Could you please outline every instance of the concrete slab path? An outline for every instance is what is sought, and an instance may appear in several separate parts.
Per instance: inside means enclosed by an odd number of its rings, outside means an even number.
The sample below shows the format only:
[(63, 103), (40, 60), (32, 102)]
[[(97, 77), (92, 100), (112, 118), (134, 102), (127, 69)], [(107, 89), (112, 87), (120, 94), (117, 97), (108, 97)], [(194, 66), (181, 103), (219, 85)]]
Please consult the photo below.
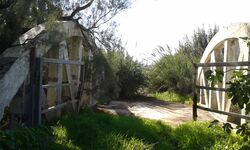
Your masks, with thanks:
[[(111, 101), (109, 104), (105, 105), (99, 105), (95, 108), (99, 111), (115, 115), (124, 116), (135, 116), (149, 119), (160, 120), (167, 123), (175, 126), (189, 121), (192, 121), (192, 106), (184, 104), (168, 102), (156, 100), (142, 100), (134, 101), (128, 100), (124, 100), (122, 101)], [(198, 110), (198, 121), (210, 121), (215, 119), (211, 114), (207, 112), (202, 110)]]

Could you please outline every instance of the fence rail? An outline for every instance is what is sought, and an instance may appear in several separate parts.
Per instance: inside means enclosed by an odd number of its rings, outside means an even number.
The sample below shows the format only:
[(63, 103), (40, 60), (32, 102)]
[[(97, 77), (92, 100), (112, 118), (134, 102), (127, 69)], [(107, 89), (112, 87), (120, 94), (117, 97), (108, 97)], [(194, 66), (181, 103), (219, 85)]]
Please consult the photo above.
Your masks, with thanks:
[[(61, 72), (58, 74), (58, 78), (62, 79), (62, 67), (63, 66), (58, 66), (64, 64), (65, 65), (79, 65), (83, 67), (84, 63), (80, 61), (76, 61), (59, 59), (50, 58), (46, 58), (38, 57), (40, 58), (35, 58), (35, 54), (32, 54), (31, 59), (32, 66), (30, 67), (34, 69), (31, 70), (32, 76), (32, 82), (31, 87), (35, 88), (31, 91), (33, 96), (32, 97), (32, 103), (33, 101), (32, 108), (32, 124), (33, 126), (37, 125), (41, 123), (41, 115), (52, 111), (60, 109), (64, 107), (69, 104), (73, 105), (79, 101), (71, 96), (71, 100), (70, 100), (66, 102), (62, 102), (61, 95), (57, 100), (57, 104), (48, 108), (44, 109), (42, 109), (42, 92), (44, 88), (48, 89), (49, 88), (56, 88), (58, 89), (63, 87), (64, 86), (71, 86), (75, 84), (73, 83), (66, 83), (50, 84), (42, 85), (43, 73), (43, 67), (45, 63), (52, 64), (57, 64), (59, 70), (60, 68)], [(83, 83), (79, 81), (78, 81), (78, 83)], [(61, 94), (61, 89), (60, 92), (59, 94)]]
[(250, 61), (246, 61), (244, 62), (228, 62), (210, 63), (204, 63), (194, 64), (193, 67), (193, 87), (192, 85), (193, 93), (192, 91), (193, 99), (193, 120), (197, 120), (198, 115), (197, 113), (197, 109), (200, 109), (225, 115), (232, 116), (238, 118), (250, 120), (250, 116), (246, 115), (239, 114), (231, 112), (222, 111), (215, 109), (205, 107), (197, 105), (198, 101), (198, 97), (197, 90), (203, 89), (217, 91), (223, 91), (223, 92), (227, 91), (227, 88), (220, 88), (208, 86), (202, 86), (196, 85), (197, 76), (197, 72), (199, 67), (229, 67), (246, 66), (250, 66)]
[(225, 62), (211, 63), (204, 63), (194, 64), (194, 67), (227, 67), (242, 66), (250, 66), (250, 62), (248, 61), (244, 61), (242, 62)]
[(67, 60), (61, 59), (47, 58), (40, 58), (43, 59), (43, 62), (46, 63), (62, 64), (75, 65), (82, 65), (85, 63), (78, 61)]
[(241, 118), (245, 119), (250, 120), (250, 116), (240, 114), (231, 112), (220, 111), (220, 110), (209, 108), (201, 106), (198, 105), (197, 108), (200, 109), (208, 111), (217, 113), (230, 116), (237, 117), (237, 118)]

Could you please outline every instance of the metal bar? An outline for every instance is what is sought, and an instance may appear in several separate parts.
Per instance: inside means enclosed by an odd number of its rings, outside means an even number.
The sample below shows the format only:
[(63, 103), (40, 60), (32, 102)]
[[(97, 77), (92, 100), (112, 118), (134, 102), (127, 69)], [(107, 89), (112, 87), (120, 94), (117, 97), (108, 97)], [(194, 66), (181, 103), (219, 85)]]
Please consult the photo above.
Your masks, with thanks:
[(250, 116), (244, 115), (239, 114), (231, 112), (227, 112), (218, 110), (205, 107), (201, 106), (197, 106), (198, 109), (200, 109), (208, 111), (217, 113), (226, 115), (235, 117), (240, 118), (241, 118), (245, 119), (250, 120)]
[(219, 88), (211, 87), (201, 86), (197, 86), (196, 84), (196, 88), (201, 89), (213, 90), (220, 91), (227, 91), (227, 89), (225, 88)]
[(47, 58), (43, 58), (44, 63), (48, 63), (61, 64), (76, 65), (84, 65), (84, 63), (79, 61), (66, 60), (62, 59)]
[(41, 111), (42, 114), (47, 113), (51, 111), (53, 111), (61, 108), (67, 105), (67, 104), (71, 104), (72, 102), (72, 104), (78, 102), (78, 100), (70, 100), (72, 101), (65, 102), (58, 105), (53, 106), (48, 108)]
[(215, 66), (219, 67), (230, 66), (250, 66), (250, 61), (245, 61), (241, 62), (226, 62), (212, 63), (201, 63), (195, 65), (198, 67), (210, 67)]

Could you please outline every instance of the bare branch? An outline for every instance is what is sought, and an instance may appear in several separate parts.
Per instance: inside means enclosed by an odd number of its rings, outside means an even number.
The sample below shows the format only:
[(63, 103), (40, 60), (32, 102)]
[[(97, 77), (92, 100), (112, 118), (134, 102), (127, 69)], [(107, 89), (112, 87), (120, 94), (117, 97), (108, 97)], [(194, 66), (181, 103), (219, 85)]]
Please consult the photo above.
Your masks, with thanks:
[[(113, 18), (116, 16), (114, 15), (111, 16), (111, 17), (104, 21), (99, 24), (98, 23), (99, 21), (113, 11), (110, 11), (112, 10), (109, 11), (98, 19), (93, 25), (93, 26), (88, 29), (90, 30), (96, 28), (98, 28), (102, 25), (108, 22)], [(115, 13), (117, 10), (116, 8)]]
[(79, 7), (78, 7), (72, 12), (70, 16), (67, 16), (61, 18), (64, 20), (72, 20), (75, 15), (81, 11), (91, 6), (94, 0), (91, 0), (90, 2), (83, 6)]
[(101, 19), (105, 17), (110, 13), (112, 12), (112, 9), (111, 9), (103, 15), (99, 18), (98, 17), (98, 21), (97, 19), (93, 24), (92, 27), (88, 28), (91, 29), (96, 28), (98, 23)]

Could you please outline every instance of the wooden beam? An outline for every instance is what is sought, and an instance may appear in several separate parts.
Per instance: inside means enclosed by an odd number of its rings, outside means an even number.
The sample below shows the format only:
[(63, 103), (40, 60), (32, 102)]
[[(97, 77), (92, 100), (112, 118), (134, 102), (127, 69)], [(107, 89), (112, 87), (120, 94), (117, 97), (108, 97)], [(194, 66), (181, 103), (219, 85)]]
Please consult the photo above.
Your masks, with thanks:
[[(224, 43), (224, 51), (223, 62), (227, 62), (228, 48), (229, 45), (227, 44), (229, 43), (228, 40), (225, 40)], [(222, 88), (226, 88), (227, 76), (227, 71), (226, 73), (227, 69), (227, 68), (225, 65), (223, 68), (223, 77)], [(222, 92), (222, 111), (225, 111), (226, 95), (226, 92)]]
[(59, 109), (60, 109), (65, 106), (69, 104), (73, 104), (79, 101), (77, 100), (70, 100), (72, 101), (65, 102), (58, 105), (53, 106), (48, 108), (41, 111), (41, 114), (47, 113), (51, 111), (53, 111)]
[[(62, 65), (61, 63), (57, 65), (57, 85), (59, 85), (55, 88), (57, 88), (57, 98), (56, 100), (57, 104), (61, 104), (62, 102), (62, 88), (61, 84), (62, 86), (63, 72), (63, 63)], [(59, 52), (58, 54), (59, 60), (63, 59), (63, 52), (65, 48), (66, 50), (66, 42), (64, 41), (60, 43)], [(61, 115), (61, 110), (58, 110), (57, 113), (57, 117), (60, 117)]]
[[(36, 68), (37, 70), (36, 61), (36, 51), (35, 47), (31, 47), (30, 52), (30, 61), (29, 59), (30, 68), (29, 72), (30, 76), (30, 96), (28, 115), (29, 115), (28, 117), (28, 121), (30, 126), (35, 126), (33, 122), (34, 122), (34, 116), (35, 118), (34, 114), (36, 94)], [(10, 122), (10, 126), (12, 126), (11, 124)]]
[[(71, 99), (75, 99), (74, 92), (73, 91), (74, 87), (73, 89), (72, 84), (73, 84), (72, 79), (71, 68), (69, 64), (66, 64), (66, 72), (69, 84), (71, 85), (69, 87), (70, 91), (70, 95)], [(68, 61), (69, 61), (68, 50), (66, 49), (64, 49), (63, 55), (65, 60)], [(73, 107), (75, 110), (75, 106), (73, 103)], [(80, 63), (83, 64), (83, 62)]]
[(193, 103), (193, 120), (196, 121), (198, 116), (197, 113), (197, 100), (198, 96), (197, 98), (196, 87), (196, 82), (197, 72), (197, 68), (194, 64), (193, 69), (193, 81), (192, 90), (193, 88), (192, 92), (193, 98), (192, 97)]
[(250, 120), (250, 116), (244, 115), (239, 114), (231, 112), (227, 112), (214, 109), (208, 108), (201, 106), (197, 106), (198, 109), (200, 109), (208, 111), (217, 113), (226, 115), (236, 117), (237, 118), (241, 118), (245, 119)]
[(34, 110), (33, 110), (34, 112), (33, 125), (37, 125), (41, 123), (41, 106), (42, 102), (41, 104), (42, 98), (42, 88), (41, 84), (42, 86), (43, 68), (43, 59), (39, 58), (37, 58), (36, 61), (36, 75), (35, 92)]
[(43, 88), (54, 88), (62, 86), (69, 86), (74, 84), (72, 83), (63, 83), (61, 84), (50, 84), (42, 85)]
[(227, 89), (225, 88), (221, 88), (211, 87), (201, 86), (197, 86), (196, 84), (196, 88), (201, 89), (211, 90), (220, 91), (227, 91)]
[[(79, 61), (82, 62), (83, 52), (82, 39), (81, 39), (79, 43), (78, 53), (79, 57)], [(78, 67), (77, 78), (77, 84), (76, 89), (79, 89), (80, 82), (78, 81), (80, 81), (81, 71), (82, 66), (79, 65)]]
[(75, 61), (62, 59), (47, 58), (42, 58), (44, 63), (49, 63), (60, 64), (75, 65), (84, 65), (84, 63), (79, 61)]
[(250, 66), (250, 61), (245, 61), (241, 62), (226, 62), (212, 63), (201, 63), (195, 65), (198, 67), (211, 67), (215, 66), (219, 67), (230, 66)]
[[(205, 104), (207, 107), (209, 103), (208, 100), (208, 95), (206, 94), (208, 94), (206, 89), (203, 89), (203, 91), (205, 98)], [(204, 71), (203, 69), (201, 75), (202, 79), (202, 83), (205, 87), (206, 85), (205, 78)]]

